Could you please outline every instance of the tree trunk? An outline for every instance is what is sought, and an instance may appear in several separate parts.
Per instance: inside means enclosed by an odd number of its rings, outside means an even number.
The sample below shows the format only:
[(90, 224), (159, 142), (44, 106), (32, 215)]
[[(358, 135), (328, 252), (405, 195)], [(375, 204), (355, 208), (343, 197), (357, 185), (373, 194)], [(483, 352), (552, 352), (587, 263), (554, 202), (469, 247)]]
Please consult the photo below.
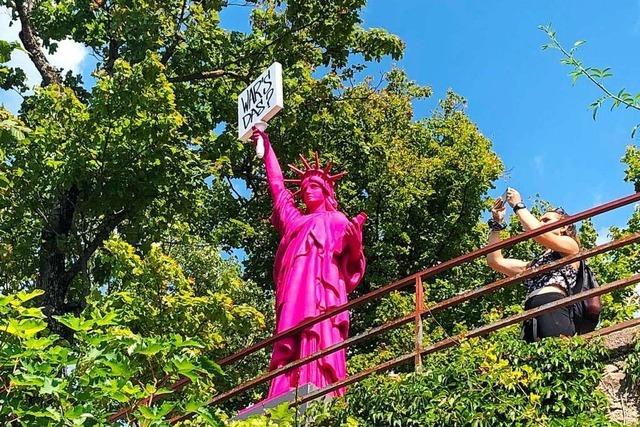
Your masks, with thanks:
[(52, 320), (51, 316), (64, 314), (67, 294), (69, 286), (71, 280), (66, 273), (66, 266), (67, 250), (66, 245), (72, 226), (79, 191), (77, 185), (72, 185), (60, 199), (56, 207), (52, 209), (48, 221), (44, 226), (41, 239), (39, 272), (37, 284), (39, 288), (46, 292), (43, 296), (44, 310), (49, 319), (49, 325), (52, 331), (63, 336), (68, 335), (58, 322)]

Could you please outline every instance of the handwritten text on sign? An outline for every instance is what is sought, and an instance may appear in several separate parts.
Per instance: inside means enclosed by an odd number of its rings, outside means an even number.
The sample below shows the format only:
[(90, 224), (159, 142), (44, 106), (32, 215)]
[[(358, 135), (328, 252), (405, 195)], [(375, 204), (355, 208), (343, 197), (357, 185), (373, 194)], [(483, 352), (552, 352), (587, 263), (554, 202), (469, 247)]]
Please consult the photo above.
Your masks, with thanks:
[(242, 92), (238, 98), (238, 139), (245, 140), (251, 136), (251, 130), (252, 126), (261, 121), (265, 122), (269, 120), (283, 108), (282, 67), (278, 62), (275, 62)]

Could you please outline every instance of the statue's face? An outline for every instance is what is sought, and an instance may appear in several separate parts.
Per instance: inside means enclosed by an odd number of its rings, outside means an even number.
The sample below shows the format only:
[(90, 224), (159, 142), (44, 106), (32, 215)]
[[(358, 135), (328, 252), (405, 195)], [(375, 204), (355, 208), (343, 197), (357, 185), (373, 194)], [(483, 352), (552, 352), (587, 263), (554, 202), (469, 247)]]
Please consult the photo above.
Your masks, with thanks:
[(309, 211), (315, 211), (319, 207), (323, 205), (325, 201), (325, 197), (324, 192), (321, 185), (315, 181), (311, 181), (303, 187), (302, 194), (303, 200)]

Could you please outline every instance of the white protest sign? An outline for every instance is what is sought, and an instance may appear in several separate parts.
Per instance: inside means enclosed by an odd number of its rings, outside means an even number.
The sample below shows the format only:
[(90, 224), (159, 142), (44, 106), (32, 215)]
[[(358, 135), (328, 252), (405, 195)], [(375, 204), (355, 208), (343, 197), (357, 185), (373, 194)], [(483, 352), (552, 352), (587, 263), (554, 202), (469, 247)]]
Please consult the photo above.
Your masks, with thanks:
[[(242, 140), (248, 140), (252, 133), (252, 127), (256, 125), (264, 130), (267, 121), (277, 114), (283, 107), (282, 68), (281, 63), (275, 62), (255, 80), (238, 96), (238, 138)], [(260, 158), (261, 145), (259, 140), (257, 150)]]

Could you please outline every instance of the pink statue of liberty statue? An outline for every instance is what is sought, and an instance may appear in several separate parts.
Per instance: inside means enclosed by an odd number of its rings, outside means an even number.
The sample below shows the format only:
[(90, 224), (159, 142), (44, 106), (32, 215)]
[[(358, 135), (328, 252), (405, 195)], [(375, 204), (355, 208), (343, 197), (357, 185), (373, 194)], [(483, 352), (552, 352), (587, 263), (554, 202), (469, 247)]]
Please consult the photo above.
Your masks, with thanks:
[[(288, 165), (298, 175), (297, 179), (285, 180), (280, 166), (267, 135), (262, 131), (254, 129), (253, 141), (262, 136), (265, 146), (264, 158), (269, 189), (274, 205), (271, 221), (281, 236), (273, 272), (276, 290), (276, 333), (292, 328), (305, 320), (347, 303), (347, 296), (362, 280), (365, 268), (362, 239), (362, 228), (367, 216), (362, 212), (352, 220), (338, 210), (334, 189), (335, 182), (346, 173), (330, 174), (331, 163), (321, 169), (317, 152), (312, 165), (301, 155), (304, 170)], [(274, 344), (270, 366), (273, 370), (345, 340), (349, 329), (349, 313), (345, 311), (318, 323), (299, 333), (279, 340)], [(308, 383), (322, 388), (346, 377), (346, 351), (342, 349), (276, 377), (271, 382), (268, 398), (272, 398)], [(305, 207), (304, 212), (298, 208), (295, 199), (296, 194), (301, 194)], [(300, 190), (292, 194), (285, 186), (285, 182), (299, 185)], [(329, 395), (338, 396), (345, 394), (344, 388), (340, 388)]]

